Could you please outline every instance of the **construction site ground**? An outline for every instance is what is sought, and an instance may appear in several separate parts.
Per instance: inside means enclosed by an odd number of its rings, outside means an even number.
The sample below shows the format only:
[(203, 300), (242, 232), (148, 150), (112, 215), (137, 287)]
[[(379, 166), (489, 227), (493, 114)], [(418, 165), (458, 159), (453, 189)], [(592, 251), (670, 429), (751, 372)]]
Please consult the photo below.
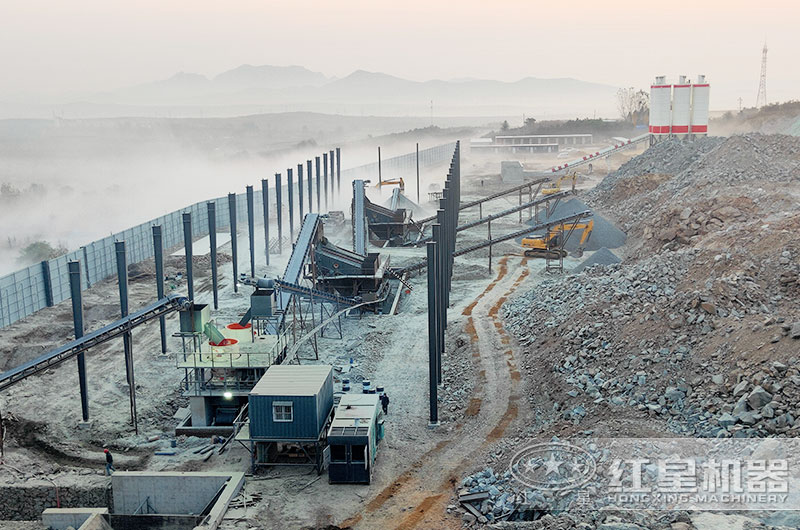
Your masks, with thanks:
[[(704, 434), (698, 429), (719, 429), (717, 418), (733, 402), (734, 386), (760, 384), (777, 395), (775, 417), (800, 407), (795, 388), (797, 344), (784, 324), (800, 321), (797, 299), (797, 143), (776, 144), (768, 137), (734, 145), (717, 155), (723, 160), (752, 147), (771, 161), (786, 157), (780, 178), (762, 180), (754, 194), (750, 178), (763, 177), (762, 171), (723, 170), (709, 154), (705, 173), (695, 170), (699, 155), (686, 152), (684, 166), (663, 177), (665, 162), (685, 155), (664, 149), (651, 151), (623, 167), (624, 178), (607, 180), (579, 197), (619, 224), (631, 237), (624, 248), (614, 250), (626, 267), (591, 269), (576, 276), (545, 274), (543, 260), (525, 259), (514, 240), (494, 247), (491, 272), (488, 268), (488, 248), (456, 259), (438, 426), (428, 427), (427, 300), (424, 274), (411, 278), (412, 292), (402, 298), (397, 315), (368, 315), (343, 320), (344, 339), (318, 338), (319, 360), (302, 362), (354, 363), (354, 371), (385, 387), (391, 401), (371, 486), (335, 486), (308, 468), (273, 468), (248, 478), (243, 494), (227, 515), (222, 528), (457, 528), (478, 523), (457, 506), (456, 495), (465, 477), (488, 466), (502, 471), (515, 451), (536, 436), (655, 437)], [(160, 356), (157, 323), (134, 332), (140, 435), (134, 436), (130, 425), (121, 341), (96, 350), (88, 356), (92, 427), (78, 428), (80, 410), (74, 361), (18, 384), (0, 398), (0, 410), (14, 415), (0, 478), (6, 486), (17, 483), (104, 484), (102, 447), (109, 446), (118, 456), (118, 469), (185, 470), (248, 470), (250, 454), (238, 444), (206, 461), (191, 451), (207, 441), (178, 438), (176, 456), (154, 456), (154, 450), (166, 447), (176, 424), (173, 413), (186, 403), (178, 387), (182, 375), (173, 358)], [(1, 331), (0, 371), (71, 337), (71, 312), (63, 303)], [(576, 366), (593, 377), (611, 373), (622, 383), (645, 371), (648, 386), (641, 401), (620, 405), (609, 396), (599, 402), (586, 387), (577, 392), (569, 376)], [(495, 167), (467, 158), (462, 163), (462, 201), (503, 189)], [(110, 280), (85, 292), (86, 321), (90, 330), (116, 317), (118, 306), (116, 282)], [(660, 521), (629, 515), (626, 528), (724, 528), (733, 523), (676, 513)], [(248, 287), (232, 292), (230, 266), (222, 265), (220, 319), (234, 322), (247, 306)], [(145, 265), (130, 285), (133, 307), (153, 299), (154, 279)], [(636, 274), (663, 280), (654, 288), (677, 293), (673, 307), (625, 279)], [(195, 289), (202, 303), (211, 299), (208, 269), (198, 257)], [(642, 353), (637, 359), (575, 347), (608, 339), (620, 351)], [(395, 265), (419, 259), (423, 249), (386, 249)], [(460, 232), (458, 247), (486, 239), (486, 226)], [(493, 235), (519, 229), (516, 213), (492, 224)], [(663, 397), (675, 386), (695, 408), (680, 408)], [(518, 204), (513, 194), (484, 208), (484, 215)], [(536, 528), (577, 528), (576, 523), (549, 517)], [(280, 275), (289, 250), (269, 268), (259, 267), (258, 274)], [(766, 418), (762, 426), (737, 424), (730, 430), (752, 429), (751, 435), (769, 435)], [(729, 308), (742, 304), (756, 308), (734, 321)], [(706, 179), (683, 187), (672, 185), (697, 173)], [(349, 232), (332, 234), (333, 243), (349, 246)], [(757, 286), (740, 286), (738, 304), (730, 290), (751, 277)], [(714, 176), (737, 183), (721, 193)], [(564, 259), (567, 271), (589, 256)], [(774, 435), (793, 435), (795, 428), (777, 426)], [(462, 212), (462, 221), (478, 218), (476, 208)], [(589, 528), (596, 528), (608, 515), (594, 515)], [(240, 271), (250, 270), (246, 254), (240, 255)], [(306, 359), (314, 356), (310, 345), (299, 352)], [(714, 216), (702, 214), (734, 206)], [(172, 340), (170, 350), (179, 351), (180, 343)], [(767, 221), (775, 230), (759, 229)], [(638, 296), (625, 299), (626, 289)]]
[[(318, 338), (319, 362), (339, 363), (352, 356), (362, 372), (385, 387), (391, 398), (390, 411), (371, 486), (334, 486), (308, 468), (276, 468), (248, 479), (243, 499), (261, 499), (229, 511), (226, 528), (278, 528), (331, 525), (370, 528), (380, 525), (461, 526), (459, 517), (446, 515), (458, 477), (482, 460), (492, 442), (502, 437), (513, 421), (522, 424), (529, 418), (518, 406), (520, 375), (515, 366), (515, 342), (503, 331), (497, 316), (499, 306), (528, 275), (539, 276), (544, 261), (526, 261), (513, 241), (494, 247), (493, 272), (488, 270), (488, 249), (460, 258), (455, 271), (440, 408), (441, 425), (428, 428), (427, 305), (425, 274), (409, 279), (414, 291), (402, 298), (397, 316), (369, 315), (344, 319), (344, 339)], [(176, 369), (174, 353), (181, 351), (180, 339), (169, 337), (170, 355), (161, 356), (157, 322), (134, 330), (134, 351), (140, 435), (132, 433), (121, 341), (113, 341), (87, 354), (91, 425), (79, 427), (80, 401), (74, 360), (13, 386), (0, 400), (0, 411), (12, 417), (0, 479), (5, 484), (55, 484), (59, 487), (105, 485), (103, 447), (113, 450), (118, 470), (180, 470), (249, 469), (249, 453), (238, 443), (207, 461), (192, 451), (208, 441), (179, 436), (175, 456), (154, 456), (174, 438), (175, 412), (188, 403), (178, 388), (184, 371)], [(0, 331), (2, 370), (12, 367), (72, 338), (71, 310), (67, 302), (41, 312)], [(84, 292), (86, 329), (94, 329), (118, 317), (117, 281), (108, 279)], [(242, 286), (233, 294), (229, 255), (220, 255), (220, 310), (214, 314), (219, 325), (236, 321), (247, 306), (251, 288)], [(132, 310), (154, 299), (153, 263), (144, 263), (130, 268), (130, 293)], [(463, 185), (464, 201), (504, 188), (498, 176), (466, 173)], [(200, 302), (211, 302), (209, 256), (194, 257), (195, 291)], [(394, 265), (413, 262), (423, 255), (423, 249), (386, 249)], [(258, 275), (280, 275), (289, 253), (287, 248), (282, 256), (271, 256), (271, 267), (258, 266)], [(495, 235), (519, 228), (517, 213), (491, 224)], [(459, 234), (459, 246), (486, 239), (486, 225)], [(484, 215), (517, 205), (518, 196), (512, 195), (484, 206)], [(240, 234), (240, 271), (249, 271), (246, 237)], [(349, 231), (327, 230), (334, 242), (349, 247)], [(183, 270), (183, 257), (167, 257), (167, 275)], [(461, 220), (477, 219), (478, 208), (462, 211)], [(301, 357), (314, 358), (309, 344), (300, 350)], [(177, 330), (176, 316), (168, 318), (170, 333)], [(177, 293), (185, 289), (184, 283), (172, 282)], [(257, 256), (263, 255), (263, 245), (257, 245)]]

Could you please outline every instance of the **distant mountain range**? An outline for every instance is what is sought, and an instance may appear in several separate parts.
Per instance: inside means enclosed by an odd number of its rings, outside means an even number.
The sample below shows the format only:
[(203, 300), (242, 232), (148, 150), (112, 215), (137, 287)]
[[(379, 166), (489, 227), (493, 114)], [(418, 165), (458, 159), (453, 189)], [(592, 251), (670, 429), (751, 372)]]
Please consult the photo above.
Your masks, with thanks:
[(63, 103), (73, 109), (78, 108), (113, 114), (114, 108), (123, 109), (141, 108), (144, 115), (153, 115), (145, 109), (169, 109), (169, 113), (184, 114), (181, 109), (202, 109), (202, 115), (214, 115), (224, 108), (236, 108), (240, 112), (271, 112), (306, 111), (336, 114), (406, 116), (531, 116), (539, 118), (583, 117), (587, 116), (614, 117), (616, 87), (568, 78), (548, 79), (529, 77), (513, 82), (472, 79), (412, 81), (382, 73), (359, 70), (343, 78), (332, 78), (299, 66), (243, 65), (210, 78), (200, 74), (180, 72), (167, 79), (96, 94)]

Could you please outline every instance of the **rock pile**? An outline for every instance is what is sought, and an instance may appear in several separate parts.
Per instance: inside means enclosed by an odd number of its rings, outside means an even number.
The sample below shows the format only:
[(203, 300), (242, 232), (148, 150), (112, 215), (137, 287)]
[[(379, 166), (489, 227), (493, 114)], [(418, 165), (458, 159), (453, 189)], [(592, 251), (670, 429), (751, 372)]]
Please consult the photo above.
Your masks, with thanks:
[(607, 247), (602, 247), (573, 269), (572, 273), (577, 273), (589, 267), (597, 265), (612, 265), (620, 262), (621, 260), (611, 251)]
[[(595, 212), (592, 217), (595, 224), (591, 235), (584, 247), (585, 250), (594, 251), (604, 247), (609, 248), (618, 248), (625, 244), (627, 238), (626, 234), (603, 216)], [(572, 199), (565, 202), (560, 202), (547, 217), (540, 212), (539, 222), (551, 219), (556, 219), (587, 210), (593, 210), (590, 206), (578, 199)], [(579, 246), (580, 234), (575, 230), (567, 241), (564, 247), (567, 251), (575, 251)], [(535, 220), (531, 220), (528, 224), (536, 224)]]
[[(550, 372), (564, 395), (554, 406), (560, 420), (577, 424), (614, 407), (632, 408), (654, 419), (675, 433), (718, 437), (795, 436), (800, 429), (800, 373), (794, 366), (800, 346), (800, 305), (797, 298), (800, 273), (800, 202), (791, 190), (800, 191), (800, 139), (752, 135), (727, 139), (709, 138), (694, 142), (664, 141), (625, 165), (590, 194), (590, 202), (601, 211), (613, 211), (635, 236), (624, 263), (616, 264), (603, 252), (596, 253), (597, 266), (577, 268), (578, 275), (546, 279), (533, 289), (503, 306), (506, 328), (532, 349), (521, 361), (523, 368), (541, 379), (542, 369)], [(629, 191), (644, 171), (662, 176), (644, 181), (641, 192), (617, 201), (620, 188)]]

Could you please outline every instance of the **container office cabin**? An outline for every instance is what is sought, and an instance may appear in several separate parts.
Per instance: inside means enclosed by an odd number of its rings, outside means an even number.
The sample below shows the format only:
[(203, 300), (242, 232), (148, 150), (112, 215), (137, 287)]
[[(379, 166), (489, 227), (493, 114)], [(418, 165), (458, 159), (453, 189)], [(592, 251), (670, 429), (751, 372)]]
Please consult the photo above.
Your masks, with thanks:
[(328, 433), (328, 442), (330, 449), (330, 461), (328, 469), (330, 483), (370, 483), (379, 441), (383, 438), (383, 419), (378, 394), (346, 394), (341, 397)]
[(332, 367), (325, 365), (272, 365), (249, 394), (248, 402), (248, 419), (237, 435), (237, 440), (250, 442), (252, 466), (300, 464), (313, 465), (321, 472), (323, 461), (324, 439), (333, 409), (333, 382)]

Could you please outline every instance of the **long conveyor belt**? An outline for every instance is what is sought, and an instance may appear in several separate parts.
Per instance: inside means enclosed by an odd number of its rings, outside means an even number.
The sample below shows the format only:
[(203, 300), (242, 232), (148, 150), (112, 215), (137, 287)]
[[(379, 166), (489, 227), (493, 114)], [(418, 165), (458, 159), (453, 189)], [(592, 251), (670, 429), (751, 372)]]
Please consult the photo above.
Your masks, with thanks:
[[(552, 220), (525, 228), (508, 234), (467, 247), (461, 249), (457, 249), (453, 254), (454, 258), (483, 248), (519, 237), (565, 223), (577, 222), (582, 219), (590, 217), (592, 213), (589, 209), (571, 215)], [(398, 274), (401, 274), (421, 270), (427, 267), (427, 258), (420, 262), (403, 268), (395, 269)]]
[(0, 374), (0, 391), (30, 376), (48, 369), (93, 347), (118, 337), (136, 327), (161, 316), (187, 307), (189, 303), (186, 298), (178, 295), (169, 295), (123, 318), (105, 326), (78, 339), (71, 341), (32, 360), (8, 371)]

